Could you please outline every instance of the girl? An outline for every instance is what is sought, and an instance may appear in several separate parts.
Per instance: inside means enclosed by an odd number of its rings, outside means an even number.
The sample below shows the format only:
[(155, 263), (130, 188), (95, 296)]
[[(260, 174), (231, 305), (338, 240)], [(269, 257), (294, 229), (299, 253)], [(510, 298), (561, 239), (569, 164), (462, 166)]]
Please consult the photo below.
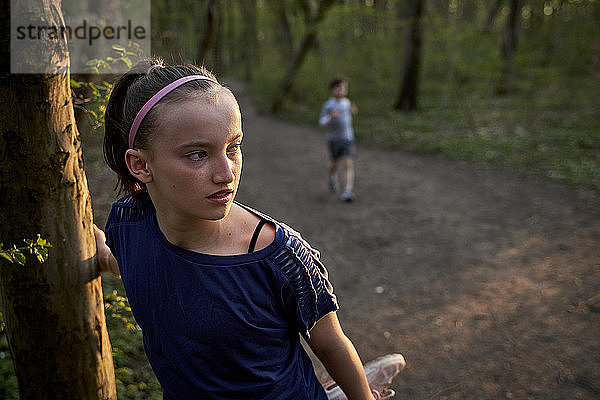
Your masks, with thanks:
[(357, 351), (342, 331), (336, 315), (337, 301), (319, 256), (295, 231), (265, 215), (235, 201), (242, 167), (241, 145), (243, 136), (240, 109), (233, 94), (204, 69), (193, 66), (164, 66), (146, 60), (138, 64), (115, 84), (107, 107), (104, 150), (107, 163), (117, 173), (119, 190), (127, 195), (114, 203), (106, 225), (107, 246), (103, 231), (96, 229), (100, 271), (120, 275), (137, 322), (142, 327), (144, 344), (148, 359), (163, 388), (165, 399), (327, 399), (326, 395), (299, 340), (301, 334), (349, 399), (373, 399)]

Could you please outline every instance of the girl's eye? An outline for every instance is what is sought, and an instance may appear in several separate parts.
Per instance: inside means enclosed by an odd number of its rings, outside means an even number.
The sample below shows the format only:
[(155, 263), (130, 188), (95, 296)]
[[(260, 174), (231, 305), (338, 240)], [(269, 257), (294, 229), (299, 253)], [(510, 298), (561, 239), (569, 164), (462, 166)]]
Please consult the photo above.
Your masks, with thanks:
[(203, 151), (195, 151), (197, 152), (193, 152), (186, 155), (187, 158), (193, 161), (199, 161), (205, 157), (206, 157), (206, 153)]
[(240, 150), (243, 143), (240, 141), (233, 144), (228, 148), (228, 152), (236, 152)]

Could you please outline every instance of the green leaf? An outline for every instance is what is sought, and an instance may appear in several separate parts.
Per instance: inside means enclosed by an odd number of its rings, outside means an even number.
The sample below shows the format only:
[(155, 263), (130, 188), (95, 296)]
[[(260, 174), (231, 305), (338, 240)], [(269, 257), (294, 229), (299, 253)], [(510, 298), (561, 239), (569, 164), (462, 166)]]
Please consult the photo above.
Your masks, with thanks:
[(19, 251), (15, 251), (13, 254), (13, 256), (14, 262), (22, 266), (24, 266), (26, 262), (26, 259), (24, 255)]
[(126, 50), (123, 46), (119, 45), (113, 45), (112, 48), (113, 49), (117, 51), (124, 52)]
[(38, 234), (36, 242), (36, 246), (47, 247), (45, 248), (53, 247), (47, 240), (43, 238)]
[(132, 66), (132, 62), (128, 59), (130, 58), (125, 57), (121, 57), (120, 60), (124, 62), (128, 67), (131, 67)]
[(36, 248), (34, 252), (37, 258), (40, 263), (44, 263), (48, 258), (48, 251), (43, 247), (39, 248)]
[(81, 84), (78, 82), (72, 79), (71, 78), (70, 84), (72, 88), (76, 88), (76, 89), (81, 87)]
[(10, 253), (6, 251), (2, 251), (1, 253), (0, 251), (0, 258), (2, 258), (6, 259), (12, 263), (14, 262), (12, 257), (11, 257)]

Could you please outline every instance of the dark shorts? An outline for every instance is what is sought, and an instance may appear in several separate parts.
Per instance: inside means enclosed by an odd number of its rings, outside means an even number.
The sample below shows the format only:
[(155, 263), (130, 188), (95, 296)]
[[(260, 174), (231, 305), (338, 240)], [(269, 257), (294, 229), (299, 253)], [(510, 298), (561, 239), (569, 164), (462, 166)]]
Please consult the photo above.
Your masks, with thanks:
[(353, 140), (328, 140), (329, 145), (330, 155), (332, 160), (336, 160), (343, 157), (354, 157), (355, 153), (355, 146)]

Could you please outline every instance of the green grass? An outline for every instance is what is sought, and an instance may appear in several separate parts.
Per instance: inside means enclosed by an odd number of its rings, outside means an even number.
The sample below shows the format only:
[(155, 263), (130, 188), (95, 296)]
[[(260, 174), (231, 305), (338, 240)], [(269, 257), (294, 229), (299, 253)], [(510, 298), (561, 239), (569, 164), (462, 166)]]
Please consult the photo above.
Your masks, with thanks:
[(108, 331), (113, 351), (113, 356), (118, 400), (162, 400), (162, 390), (148, 362), (144, 351), (141, 331), (135, 322), (128, 303), (121, 280), (110, 275), (104, 275), (103, 280), (103, 288)]
[[(0, 332), (0, 399), (11, 400), (19, 400), (18, 391), (18, 386), (9, 352), (8, 345), (2, 328)], [(0, 325), (2, 325), (1, 321)]]

